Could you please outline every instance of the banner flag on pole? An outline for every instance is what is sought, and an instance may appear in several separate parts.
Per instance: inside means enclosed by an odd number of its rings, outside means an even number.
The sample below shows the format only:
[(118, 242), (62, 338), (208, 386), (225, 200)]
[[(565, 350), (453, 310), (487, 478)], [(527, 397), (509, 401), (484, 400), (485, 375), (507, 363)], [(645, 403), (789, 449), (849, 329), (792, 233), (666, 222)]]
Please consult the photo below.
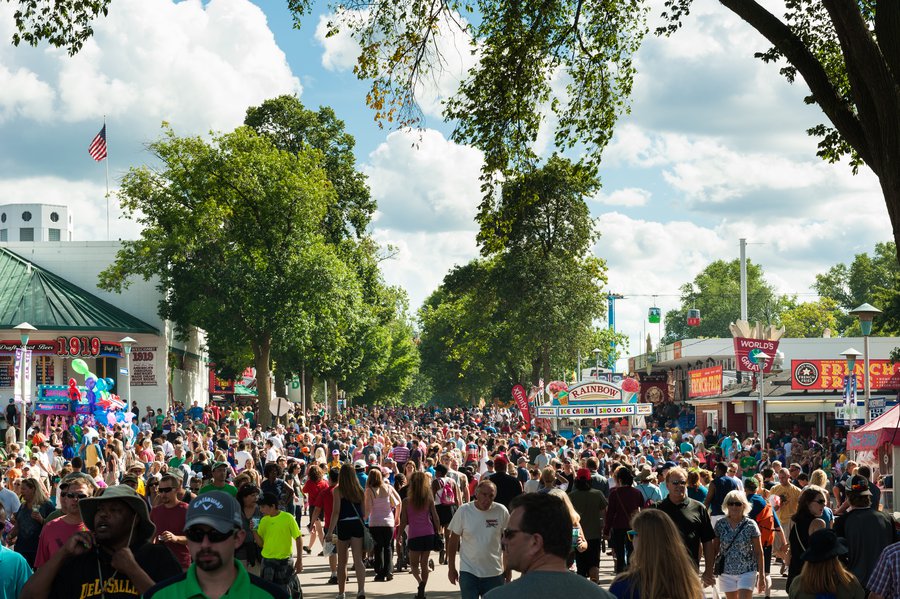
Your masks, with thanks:
[(92, 141), (89, 147), (89, 155), (96, 161), (101, 161), (107, 158), (106, 123)]

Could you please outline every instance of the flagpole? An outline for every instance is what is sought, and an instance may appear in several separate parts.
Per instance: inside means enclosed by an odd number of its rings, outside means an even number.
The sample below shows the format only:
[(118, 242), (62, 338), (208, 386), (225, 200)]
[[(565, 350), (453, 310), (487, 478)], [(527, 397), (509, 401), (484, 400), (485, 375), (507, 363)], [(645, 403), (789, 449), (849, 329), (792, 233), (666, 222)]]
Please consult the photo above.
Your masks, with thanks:
[[(110, 216), (109, 193), (109, 169), (108, 146), (109, 148), (108, 139), (108, 131), (107, 134), (106, 144), (107, 148), (107, 155), (105, 160), (106, 166), (106, 196), (107, 228), (107, 240), (110, 241)], [(105, 114), (103, 123), (104, 131), (106, 128)]]

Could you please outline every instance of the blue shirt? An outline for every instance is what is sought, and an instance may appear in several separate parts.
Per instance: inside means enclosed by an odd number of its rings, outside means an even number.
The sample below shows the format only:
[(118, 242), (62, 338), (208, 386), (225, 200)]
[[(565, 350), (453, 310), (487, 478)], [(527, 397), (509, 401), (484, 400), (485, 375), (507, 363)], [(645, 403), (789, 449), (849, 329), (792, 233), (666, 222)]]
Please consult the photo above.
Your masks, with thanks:
[(0, 546), (0, 599), (16, 599), (20, 596), (22, 588), (31, 575), (32, 571), (24, 557), (20, 554), (5, 547)]

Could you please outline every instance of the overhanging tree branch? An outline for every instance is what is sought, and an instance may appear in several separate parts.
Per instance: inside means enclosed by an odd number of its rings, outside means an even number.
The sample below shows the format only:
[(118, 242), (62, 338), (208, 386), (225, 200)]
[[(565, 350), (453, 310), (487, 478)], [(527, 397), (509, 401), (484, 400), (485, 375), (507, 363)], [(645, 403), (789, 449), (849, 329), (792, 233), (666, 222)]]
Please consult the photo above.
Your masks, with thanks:
[(847, 101), (838, 93), (821, 64), (802, 41), (791, 31), (789, 27), (754, 0), (720, 0), (721, 4), (733, 12), (759, 32), (782, 53), (803, 77), (820, 107), (844, 138), (857, 152), (865, 163), (872, 166), (875, 161), (873, 153), (859, 120)]

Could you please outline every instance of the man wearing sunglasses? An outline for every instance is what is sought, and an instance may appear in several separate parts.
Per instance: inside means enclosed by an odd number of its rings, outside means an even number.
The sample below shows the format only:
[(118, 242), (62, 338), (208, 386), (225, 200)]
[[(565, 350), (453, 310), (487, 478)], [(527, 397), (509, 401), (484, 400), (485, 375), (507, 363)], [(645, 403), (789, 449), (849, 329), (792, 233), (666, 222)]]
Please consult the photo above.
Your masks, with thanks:
[(700, 552), (702, 546), (705, 564), (705, 570), (702, 577), (705, 584), (710, 585), (714, 583), (713, 568), (715, 560), (714, 545), (715, 534), (708, 511), (702, 503), (687, 496), (687, 473), (682, 467), (675, 467), (668, 470), (666, 483), (670, 494), (656, 506), (671, 517), (679, 531), (681, 540), (698, 569), (700, 564)]
[(220, 491), (212, 491), (195, 498), (188, 507), (185, 525), (186, 541), (193, 563), (184, 574), (159, 583), (143, 594), (144, 599), (180, 599), (199, 596), (214, 597), (228, 596), (244, 599), (288, 599), (285, 591), (247, 572), (243, 565), (234, 556), (235, 550), (243, 544), (246, 534), (242, 528), (240, 509), (236, 500), (227, 493)]
[(191, 562), (190, 553), (186, 546), (187, 539), (184, 535), (185, 524), (188, 505), (180, 500), (181, 494), (181, 479), (173, 474), (166, 474), (160, 479), (157, 492), (158, 504), (150, 511), (150, 517), (156, 528), (156, 535), (153, 542), (163, 543), (168, 547), (179, 562), (183, 570), (187, 570)]
[(80, 500), (93, 496), (97, 489), (95, 481), (89, 475), (79, 472), (73, 472), (64, 477), (60, 484), (60, 507), (63, 515), (45, 523), (41, 531), (35, 561), (35, 567), (39, 568), (53, 556), (64, 545), (66, 541), (76, 533), (86, 531), (78, 505)]
[(132, 599), (151, 588), (157, 582), (181, 573), (178, 563), (166, 547), (149, 543), (155, 531), (144, 501), (134, 490), (124, 485), (106, 488), (102, 496), (78, 499), (78, 506), (88, 532), (76, 532), (29, 580), (21, 594), (21, 599)]

